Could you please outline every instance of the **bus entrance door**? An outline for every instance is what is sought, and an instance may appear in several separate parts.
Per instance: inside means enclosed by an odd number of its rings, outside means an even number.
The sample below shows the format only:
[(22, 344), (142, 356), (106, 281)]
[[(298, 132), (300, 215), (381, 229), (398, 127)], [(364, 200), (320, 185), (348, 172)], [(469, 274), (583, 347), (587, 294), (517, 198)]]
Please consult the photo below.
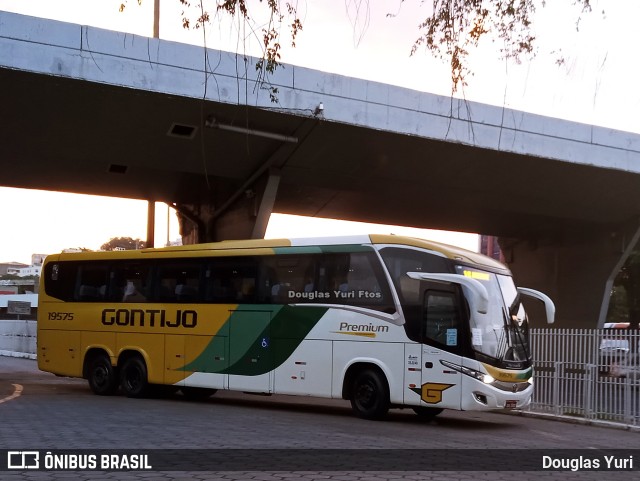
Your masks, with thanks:
[(429, 345), (423, 345), (422, 360), (423, 361), (421, 395), (422, 406), (437, 408), (456, 409), (460, 409), (462, 389), (461, 385), (462, 381), (462, 374), (459, 372), (442, 363), (441, 361), (449, 361), (459, 366), (461, 362), (460, 356), (456, 356)]
[(455, 284), (423, 282), (424, 289), (423, 304), (423, 314), (421, 330), (423, 343), (422, 348), (422, 380), (421, 399), (424, 406), (439, 408), (447, 408), (460, 409), (462, 374), (456, 367), (462, 366), (462, 357), (460, 357), (462, 322), (459, 287)]
[(230, 312), (229, 349), (230, 358), (229, 367), (229, 389), (251, 392), (271, 393), (273, 384), (271, 374), (273, 367), (271, 340), (269, 329), (272, 313), (268, 311), (235, 310)]

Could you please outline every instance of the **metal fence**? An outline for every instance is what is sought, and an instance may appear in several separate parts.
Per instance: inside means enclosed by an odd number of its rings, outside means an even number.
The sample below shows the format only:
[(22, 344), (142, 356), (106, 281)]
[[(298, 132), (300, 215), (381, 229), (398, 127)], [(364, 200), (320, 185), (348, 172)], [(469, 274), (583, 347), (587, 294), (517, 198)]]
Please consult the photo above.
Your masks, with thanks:
[(640, 425), (640, 360), (639, 355), (640, 332), (636, 330), (620, 329), (533, 329), (531, 338), (534, 363), (534, 395), (529, 410), (557, 415), (574, 416), (591, 420), (603, 420), (635, 426)]

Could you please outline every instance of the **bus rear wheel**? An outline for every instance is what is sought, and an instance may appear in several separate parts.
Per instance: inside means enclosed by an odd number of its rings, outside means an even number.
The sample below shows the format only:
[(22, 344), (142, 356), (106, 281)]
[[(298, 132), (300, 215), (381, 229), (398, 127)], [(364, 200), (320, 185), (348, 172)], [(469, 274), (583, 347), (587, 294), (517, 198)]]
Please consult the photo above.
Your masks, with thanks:
[(136, 398), (141, 398), (147, 396), (150, 390), (150, 384), (148, 383), (147, 368), (144, 360), (138, 356), (134, 356), (128, 358), (124, 363), (121, 370), (120, 382), (121, 388), (127, 397)]
[(388, 387), (383, 375), (376, 371), (371, 369), (367, 369), (360, 372), (356, 375), (352, 385), (350, 400), (353, 411), (360, 417), (366, 419), (381, 419), (387, 414), (390, 404)]
[(109, 358), (106, 354), (102, 353), (94, 356), (89, 360), (87, 375), (89, 385), (93, 393), (100, 395), (112, 395), (117, 391), (118, 385), (118, 381), (115, 369), (114, 369)]

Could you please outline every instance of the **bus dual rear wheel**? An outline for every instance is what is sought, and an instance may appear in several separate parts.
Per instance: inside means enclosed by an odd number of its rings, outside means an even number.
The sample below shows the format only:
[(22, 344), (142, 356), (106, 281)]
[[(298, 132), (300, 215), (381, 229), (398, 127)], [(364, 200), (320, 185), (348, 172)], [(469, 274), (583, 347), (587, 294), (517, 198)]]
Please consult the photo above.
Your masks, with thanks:
[(143, 359), (138, 356), (134, 356), (127, 359), (122, 366), (120, 373), (120, 381), (121, 389), (127, 397), (135, 398), (139, 398), (147, 396), (150, 390), (150, 386), (148, 382), (147, 371), (146, 365)]
[(90, 388), (96, 395), (110, 395), (115, 393), (118, 388), (118, 380), (116, 372), (109, 357), (105, 354), (97, 354), (89, 362), (87, 376)]

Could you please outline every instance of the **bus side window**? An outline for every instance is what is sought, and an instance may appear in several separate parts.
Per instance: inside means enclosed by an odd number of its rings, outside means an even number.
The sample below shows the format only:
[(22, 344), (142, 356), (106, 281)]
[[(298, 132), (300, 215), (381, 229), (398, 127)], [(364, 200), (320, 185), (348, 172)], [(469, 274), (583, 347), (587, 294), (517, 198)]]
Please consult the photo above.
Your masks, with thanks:
[(332, 298), (336, 298), (335, 292), (338, 292), (346, 295), (349, 289), (349, 283), (350, 263), (351, 259), (349, 253), (341, 253), (337, 254), (330, 254), (326, 255), (323, 264), (325, 267), (326, 276), (322, 283), (330, 293)]
[(262, 257), (263, 269), (266, 273), (264, 286), (265, 296), (271, 303), (280, 304), (308, 302), (318, 302), (313, 294), (317, 289), (316, 267), (318, 255), (312, 254), (294, 254)]
[(201, 300), (200, 291), (201, 266), (199, 262), (191, 262), (178, 261), (159, 264), (156, 280), (157, 284), (156, 289), (158, 300), (161, 302), (197, 302)]
[(78, 268), (78, 263), (74, 262), (55, 262), (46, 265), (44, 274), (45, 278), (45, 291), (47, 295), (63, 301), (74, 301), (76, 286), (76, 276)]
[(419, 281), (411, 279), (407, 276), (407, 272), (423, 272), (428, 273), (445, 272), (450, 272), (445, 258), (437, 255), (405, 248), (389, 247), (384, 247), (380, 252), (393, 281), (396, 286), (400, 300), (404, 303), (418, 306), (422, 303)]
[(218, 303), (256, 303), (257, 271), (257, 263), (255, 258), (249, 257), (247, 258), (227, 258), (213, 259), (209, 267), (207, 280), (206, 299), (211, 302)]
[(458, 339), (461, 327), (457, 296), (452, 292), (432, 290), (425, 291), (424, 308), (424, 325), (423, 330), (426, 341), (435, 341), (440, 344), (448, 346), (459, 346)]
[(339, 253), (325, 255), (322, 272), (326, 274), (321, 278), (320, 285), (325, 287), (329, 294), (332, 303), (352, 305), (389, 313), (396, 312), (387, 280), (377, 256), (372, 252), (363, 252)]
[(75, 293), (74, 297), (74, 301), (83, 302), (95, 302), (104, 300), (106, 296), (106, 291), (108, 280), (108, 266), (104, 263), (80, 263), (77, 268), (77, 276)]
[(149, 282), (149, 264), (143, 264), (139, 262), (132, 263), (126, 262), (122, 262), (115, 265), (111, 273), (110, 289), (108, 299), (113, 302), (144, 302), (149, 299), (150, 295)]

